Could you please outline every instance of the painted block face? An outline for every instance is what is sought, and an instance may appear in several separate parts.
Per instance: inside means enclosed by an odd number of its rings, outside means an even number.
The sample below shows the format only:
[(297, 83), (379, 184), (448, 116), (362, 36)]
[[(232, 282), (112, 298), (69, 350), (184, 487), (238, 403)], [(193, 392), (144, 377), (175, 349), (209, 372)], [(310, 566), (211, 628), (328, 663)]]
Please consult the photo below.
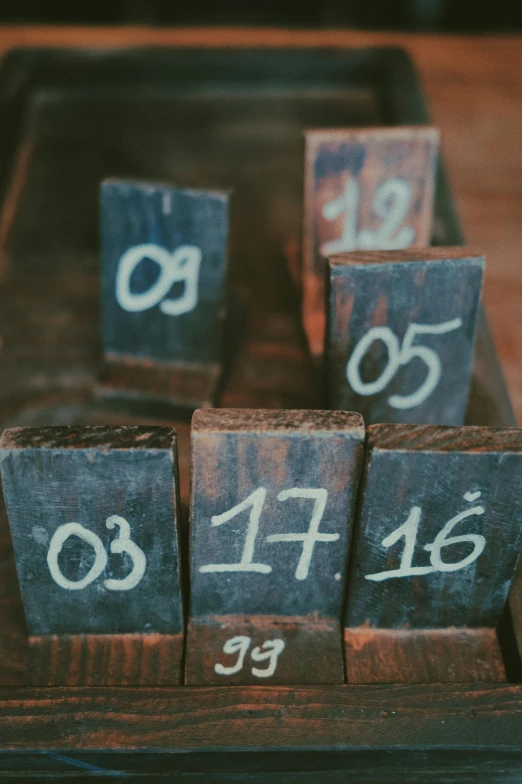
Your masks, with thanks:
[(329, 261), (327, 364), (328, 403), (334, 408), (355, 410), (362, 413), (367, 424), (386, 422), (460, 425), (464, 422), (472, 367), (474, 342), (485, 259), (480, 254), (464, 248), (437, 248), (423, 250), (358, 252), (333, 256)]
[(177, 535), (178, 495), (176, 435), (169, 427), (46, 427), (42, 428), (16, 428), (5, 431), (0, 442), (0, 455), (3, 489), (13, 541), (17, 568), (29, 631), (32, 636), (58, 635), (183, 634), (183, 620)]
[[(186, 674), (187, 682), (222, 682), (224, 676), (215, 668), (226, 651), (227, 639), (259, 640), (257, 647), (267, 640), (281, 639), (284, 645), (280, 652), (290, 663), (269, 675), (280, 682), (314, 682), (313, 678), (342, 680), (342, 663), (337, 633), (343, 605), (347, 560), (364, 437), (362, 417), (347, 412), (225, 410), (195, 412), (192, 435), (191, 562), (191, 604)], [(316, 624), (319, 637), (324, 633), (325, 641), (316, 646), (315, 665), (324, 659), (327, 667), (319, 673), (299, 651), (303, 635), (310, 637), (310, 624)], [(236, 682), (256, 682), (256, 675), (243, 666), (231, 674)], [(240, 640), (229, 644), (230, 649), (241, 653)], [(203, 647), (207, 652), (207, 660), (201, 661)], [(275, 650), (271, 642), (265, 650)]]
[(318, 356), (323, 351), (325, 327), (324, 318), (324, 289), (325, 259), (334, 254), (359, 250), (389, 250), (430, 245), (436, 166), (440, 133), (433, 127), (392, 127), (388, 128), (311, 130), (306, 132), (304, 241), (303, 274), (303, 322), (312, 354)]
[(177, 189), (167, 185), (108, 180), (101, 187), (102, 277), (103, 349), (108, 360), (128, 359), (175, 363), (211, 364), (220, 362), (222, 330), (225, 312), (225, 295), (228, 231), (228, 193)]
[(455, 428), (397, 425), (378, 425), (369, 428), (361, 493), (361, 506), (349, 579), (345, 626), (349, 628), (410, 630), (414, 629), (495, 628), (503, 610), (522, 544), (522, 433), (516, 428), (497, 429), (474, 427)]

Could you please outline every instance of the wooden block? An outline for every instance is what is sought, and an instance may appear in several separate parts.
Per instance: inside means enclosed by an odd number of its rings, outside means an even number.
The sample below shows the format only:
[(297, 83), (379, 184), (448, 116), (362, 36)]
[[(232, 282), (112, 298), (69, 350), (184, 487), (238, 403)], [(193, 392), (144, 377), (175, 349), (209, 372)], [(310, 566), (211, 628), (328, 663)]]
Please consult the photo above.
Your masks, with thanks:
[(387, 250), (430, 245), (434, 193), (435, 173), (439, 142), (439, 131), (432, 127), (390, 127), (386, 128), (310, 130), (306, 132), (304, 228), (303, 249), (303, 321), (311, 352), (318, 357), (323, 351), (325, 327), (324, 316), (324, 259), (333, 254), (361, 249)]
[(190, 521), (191, 557), (191, 598), (185, 672), (186, 683), (263, 683), (267, 677), (271, 683), (338, 683), (343, 681), (341, 620), (347, 559), (363, 449), (364, 429), (361, 416), (346, 412), (226, 409), (195, 412), (192, 428), (192, 483)]
[(107, 361), (96, 390), (99, 396), (166, 401), (166, 397), (175, 406), (197, 407), (213, 404), (221, 367), (223, 330), (226, 313), (225, 305), (228, 231), (228, 194), (175, 188), (164, 184), (114, 180), (105, 180), (101, 188), (103, 350)]
[(389, 422), (458, 425), (464, 424), (472, 367), (474, 341), (485, 260), (480, 254), (464, 248), (435, 248), (422, 250), (357, 252), (335, 256), (329, 260), (328, 323), (326, 371), (328, 407), (359, 411), (367, 424)]
[[(522, 544), (519, 510), (522, 499), (522, 431), (516, 428), (448, 427), (398, 425), (376, 425), (368, 428), (357, 528), (349, 578), (345, 623), (346, 661), (348, 680), (371, 682), (401, 680), (396, 661), (408, 662), (407, 680), (437, 680), (474, 679), (478, 672), (488, 671), (490, 680), (498, 679), (500, 654), (485, 630), (494, 630), (500, 621)], [(420, 640), (425, 630), (453, 630), (458, 637), (427, 634)], [(394, 654), (387, 658), (382, 655), (383, 645), (389, 645)], [(451, 664), (459, 650), (460, 666)], [(474, 631), (470, 637), (462, 636), (462, 629)], [(381, 636), (381, 630), (392, 630), (392, 634)], [(446, 654), (441, 653), (445, 644), (449, 646)]]
[[(43, 428), (15, 428), (4, 431), (0, 443), (0, 460), (4, 495), (29, 634), (29, 667), (33, 684), (81, 683), (179, 683), (183, 640), (183, 617), (179, 575), (177, 450), (175, 431), (165, 427), (47, 427)], [(39, 661), (35, 660), (34, 651), (42, 653)], [(133, 654), (141, 661), (130, 660)]]

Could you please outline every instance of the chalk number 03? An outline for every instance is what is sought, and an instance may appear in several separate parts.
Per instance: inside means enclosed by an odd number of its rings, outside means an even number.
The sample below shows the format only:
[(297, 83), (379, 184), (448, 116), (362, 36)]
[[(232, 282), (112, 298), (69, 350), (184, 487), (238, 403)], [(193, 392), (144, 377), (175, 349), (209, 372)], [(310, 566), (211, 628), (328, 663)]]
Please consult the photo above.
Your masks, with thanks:
[[(68, 590), (81, 590), (97, 579), (106, 568), (108, 559), (104, 545), (98, 535), (76, 522), (72, 522), (60, 526), (56, 529), (50, 542), (47, 557), (48, 566), (52, 577), (59, 586)], [(120, 535), (110, 543), (110, 552), (115, 554), (126, 553), (130, 556), (132, 563), (132, 570), (124, 579), (104, 579), (104, 585), (108, 590), (117, 591), (129, 590), (133, 588), (141, 581), (146, 569), (146, 556), (139, 546), (131, 540), (130, 526), (124, 518), (117, 515), (113, 515), (106, 519), (106, 528), (111, 529), (117, 527)], [(58, 557), (66, 540), (74, 535), (81, 539), (93, 547), (95, 559), (89, 571), (82, 579), (74, 581), (68, 579), (63, 575), (58, 562)]]
[[(405, 523), (384, 538), (381, 543), (383, 547), (390, 548), (404, 537), (405, 543), (399, 568), (371, 574), (365, 575), (366, 580), (380, 582), (393, 578), (400, 578), (425, 575), (435, 572), (454, 572), (465, 568), (477, 560), (484, 550), (487, 541), (483, 535), (474, 533), (465, 533), (454, 536), (450, 536), (456, 526), (470, 517), (484, 515), (485, 509), (481, 503), (459, 513), (450, 519), (439, 532), (432, 543), (424, 545), (423, 549), (430, 553), (430, 566), (413, 566), (413, 560), (422, 510), (420, 506), (413, 506)], [(472, 551), (460, 560), (455, 562), (446, 562), (442, 560), (441, 551), (448, 546), (461, 543), (472, 544)], [(464, 500), (472, 504), (481, 497), (481, 491), (469, 492), (464, 493)]]
[[(456, 330), (462, 326), (462, 318), (455, 319), (437, 324), (422, 324), (412, 323), (408, 326), (401, 346), (396, 335), (389, 327), (381, 326), (371, 328), (357, 344), (346, 366), (346, 377), (352, 389), (359, 395), (368, 396), (382, 392), (395, 376), (401, 366), (408, 364), (416, 356), (425, 363), (428, 369), (426, 378), (417, 390), (407, 395), (392, 395), (387, 399), (390, 406), (397, 409), (410, 409), (423, 403), (432, 393), (440, 381), (442, 370), (439, 356), (432, 348), (412, 344), (416, 337), (422, 335), (442, 335)], [(378, 378), (370, 382), (364, 382), (360, 373), (360, 365), (362, 360), (372, 343), (377, 340), (382, 341), (386, 346), (388, 353), (388, 362)]]

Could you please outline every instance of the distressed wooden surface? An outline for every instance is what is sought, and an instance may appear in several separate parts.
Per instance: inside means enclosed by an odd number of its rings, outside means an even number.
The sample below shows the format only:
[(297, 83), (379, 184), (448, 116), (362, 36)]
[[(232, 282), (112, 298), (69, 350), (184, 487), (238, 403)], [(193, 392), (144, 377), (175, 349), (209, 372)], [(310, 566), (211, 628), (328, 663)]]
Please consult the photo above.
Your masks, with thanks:
[(166, 418), (186, 417), (186, 409), (191, 411), (199, 407), (209, 407), (216, 404), (218, 382), (222, 369), (219, 364), (193, 365), (186, 363), (158, 363), (149, 360), (131, 361), (105, 360), (97, 380), (94, 384), (95, 395), (99, 398), (101, 411), (106, 411), (113, 403), (121, 414), (129, 416), (129, 410), (132, 404), (141, 404), (144, 418), (149, 418), (153, 407), (164, 407), (168, 412)]
[[(430, 426), (376, 425), (368, 428), (358, 522), (350, 574), (345, 626), (396, 629), (427, 629), (455, 627), (496, 627), (501, 616), (522, 544), (518, 513), (522, 498), (522, 431), (516, 428), (442, 428)], [(384, 547), (383, 541), (412, 518), (413, 510), (418, 510), (416, 535), (406, 543), (404, 535)], [(428, 573), (404, 576), (392, 574), (380, 582), (367, 577), (410, 567), (431, 569)], [(459, 563), (475, 551), (479, 556), (458, 570), (448, 571), (446, 565)], [(477, 540), (451, 540), (469, 534), (484, 537), (481, 551)], [(405, 549), (412, 550), (411, 563), (401, 563)], [(471, 513), (450, 527), (449, 522), (462, 513)], [(435, 547), (437, 536), (442, 546), (440, 551)]]
[[(218, 36), (213, 28), (159, 29), (132, 27), (12, 26), (0, 27), (0, 52), (5, 54), (9, 49), (18, 46), (89, 48), (96, 50), (137, 46), (181, 46), (196, 50), (208, 46), (237, 48), (256, 47), (261, 54), (266, 48), (289, 48), (334, 49), (365, 46), (402, 46), (415, 58), (435, 126), (441, 130), (444, 154), (467, 241), (481, 248), (488, 259), (484, 296), (501, 360), (518, 418), (522, 413), (522, 345), (514, 339), (512, 325), (522, 318), (522, 274), (517, 263), (522, 251), (522, 236), (519, 229), (522, 205), (518, 177), (522, 164), (522, 149), (519, 142), (522, 130), (518, 99), (522, 86), (522, 36), (448, 36), (347, 30), (293, 31), (278, 29), (220, 28)], [(10, 220), (4, 219), (3, 231)]]
[(26, 678), (29, 685), (44, 686), (143, 686), (171, 686), (180, 684), (180, 666), (184, 644), (184, 633), (174, 635), (163, 634), (63, 635), (52, 635), (29, 638)]
[[(241, 633), (244, 616), (253, 624), (269, 615), (276, 623), (340, 622), (345, 588), (346, 567), (363, 450), (364, 428), (361, 416), (345, 412), (218, 409), (195, 412), (192, 424), (192, 461), (190, 527), (191, 586), (190, 619), (200, 625), (207, 621), (212, 629), (221, 615), (237, 615), (237, 631), (229, 621), (230, 638)], [(189, 628), (186, 662), (187, 682), (195, 684), (195, 674), (203, 670), (202, 657), (207, 664), (206, 651), (198, 643), (196, 630)], [(278, 658), (299, 669), (298, 662), (307, 647), (307, 641), (289, 631), (282, 634), (287, 645)], [(321, 675), (321, 680), (343, 677), (341, 656), (335, 668)], [(320, 665), (321, 655), (310, 666), (309, 683)], [(204, 682), (215, 681), (215, 666), (209, 666)], [(224, 641), (220, 633), (211, 652), (219, 653)], [(227, 520), (216, 519), (239, 506), (238, 513)]]
[(348, 683), (466, 683), (506, 681), (506, 673), (497, 636), (496, 629), (452, 629), (424, 630), (372, 629), (363, 627), (350, 629), (346, 628), (344, 634)]
[(384, 249), (428, 246), (431, 242), (436, 168), (439, 139), (438, 129), (426, 127), (374, 129), (327, 129), (306, 131), (304, 216), (303, 231), (303, 323), (312, 355), (320, 356), (324, 345), (324, 284), (325, 258), (335, 253), (361, 249)]
[[(211, 684), (225, 686), (240, 684), (261, 685), (265, 683), (276, 684), (293, 684), (344, 683), (344, 674), (342, 642), (339, 622), (335, 620), (319, 620), (313, 614), (307, 618), (277, 618), (266, 616), (253, 616), (246, 618), (239, 615), (219, 618), (214, 616), (211, 620), (191, 621), (187, 633), (187, 652), (185, 670), (185, 684)], [(250, 641), (241, 670), (233, 674), (223, 674), (215, 669), (217, 663), (226, 668), (233, 668), (239, 659), (237, 651), (231, 654), (224, 651), (225, 643), (238, 635), (246, 636)], [(280, 640), (285, 646), (278, 658), (275, 672), (269, 676), (264, 675), (270, 665), (269, 661), (256, 661), (251, 654), (258, 648), (262, 654), (265, 642)]]
[[(123, 771), (155, 781), (151, 768), (173, 781), (200, 781), (202, 769), (207, 781), (226, 783), (248, 771), (253, 783), (267, 780), (329, 782), (392, 782), (454, 784), (455, 780), (480, 780), (481, 784), (519, 783), (522, 761), (519, 687), (335, 687), (326, 701), (324, 690), (241, 689), (234, 698), (236, 707), (248, 705), (234, 725), (221, 722), (234, 689), (200, 689), (199, 703), (185, 709), (186, 691), (168, 690), (171, 702), (159, 704), (157, 691), (151, 699), (140, 690), (128, 690), (129, 710), (116, 712), (122, 690), (108, 690), (105, 706), (100, 704), (101, 690), (3, 690), (2, 699), (2, 745), (19, 743), (20, 753), (1, 756), (4, 778), (31, 770), (34, 778), (58, 773), (76, 781), (91, 763), (99, 775)], [(444, 149), (468, 241), (480, 246), (488, 258), (484, 296), (518, 416), (522, 411), (522, 345), (514, 337), (513, 326), (521, 312), (519, 257), (522, 245), (518, 175), (522, 161), (519, 97), (522, 86), (522, 37), (433, 36), (339, 30), (321, 32), (255, 29), (183, 29), (24, 27), (0, 28), (0, 52), (17, 45), (106, 48), (150, 45), (201, 48), (206, 46), (295, 48), (305, 46), (330, 49), (349, 46), (404, 45), (416, 59), (435, 121), (444, 136)], [(250, 323), (258, 336), (251, 348), (256, 357), (256, 368), (242, 361), (243, 379), (255, 378), (259, 386), (246, 405), (281, 405), (282, 394), (272, 380), (279, 377), (290, 405), (309, 399), (307, 366), (294, 349), (277, 358), (271, 348), (275, 335), (296, 341), (294, 324), (279, 314), (268, 321), (259, 310)], [(0, 573), (2, 627), (0, 646), (9, 648), (11, 658), (2, 660), (2, 669), (23, 679), (23, 646), (26, 640), (9, 546)], [(38, 395), (43, 407), (39, 411), (21, 387), (4, 401), (5, 411), (19, 420), (20, 400), (24, 393), (24, 422), (87, 421), (88, 392), (82, 391), (67, 406), (54, 381), (61, 378), (57, 368), (50, 393)], [(315, 750), (280, 754), (257, 752), (186, 754), (173, 756), (170, 750), (183, 747), (186, 740), (203, 744), (224, 737), (229, 744), (237, 728), (236, 740), (263, 744), (269, 735), (286, 748), (305, 742)], [(485, 354), (480, 362), (473, 406), (474, 416), (499, 416), (497, 377)], [(75, 737), (83, 744), (87, 725), (96, 736), (93, 746), (116, 741), (99, 720), (100, 710), (109, 726), (124, 727), (117, 740), (127, 752), (74, 752)], [(151, 745), (157, 740), (165, 754), (128, 751), (139, 737), (138, 725), (146, 729)], [(93, 367), (97, 361), (95, 337), (70, 347), (69, 353), (84, 351)], [(279, 713), (266, 708), (277, 703), (280, 708), (302, 717), (282, 734)], [(22, 190), (20, 186), (14, 193), (1, 227), (4, 238)], [(87, 389), (93, 376), (80, 369), (74, 377)], [(89, 288), (87, 277), (75, 275), (82, 297)], [(255, 711), (258, 733), (253, 733), (245, 711)], [(332, 751), (332, 747), (352, 741), (356, 745), (348, 752)], [(97, 335), (96, 320), (84, 322), (89, 335)], [(236, 386), (227, 405), (238, 405), (241, 395)], [(172, 721), (173, 733), (158, 736), (166, 721)], [(1, 508), (2, 544), (6, 548), (5, 515)], [(488, 347), (487, 334), (480, 331), (477, 343)], [(37, 744), (56, 751), (31, 753)], [(188, 447), (180, 452), (182, 464), (188, 460)], [(187, 444), (186, 425), (177, 427)], [(26, 146), (22, 156), (28, 161), (32, 151)], [(188, 716), (182, 730), (177, 716)], [(63, 301), (57, 312), (66, 319)], [(121, 422), (121, 415), (111, 414), (111, 421)], [(29, 304), (29, 313), (39, 301), (36, 297)], [(212, 698), (216, 713), (207, 713)], [(360, 719), (372, 711), (372, 722)], [(77, 290), (69, 281), (69, 297)], [(301, 391), (291, 384), (299, 377)], [(66, 333), (73, 337), (70, 319)], [(208, 719), (204, 732), (196, 731)], [(40, 377), (43, 364), (33, 374)]]
[[(173, 187), (166, 184), (116, 180), (105, 180), (100, 187), (100, 204), (103, 343), (104, 353), (110, 358), (145, 359), (166, 362), (185, 362), (195, 364), (219, 363), (221, 359), (228, 242), (228, 195)], [(122, 284), (121, 261), (124, 254), (141, 245), (147, 246), (134, 266), (127, 286)], [(192, 255), (179, 255), (188, 246)], [(146, 299), (151, 292), (162, 296)], [(161, 285), (163, 281), (170, 281), (170, 285)]]
[[(0, 689), (0, 735), (7, 757), (2, 755), (2, 764), (22, 771), (35, 765), (35, 758), (25, 754), (15, 757), (15, 752), (55, 751), (73, 760), (82, 759), (122, 770), (150, 773), (151, 764), (156, 772), (174, 773), (189, 769), (199, 760), (201, 774), (207, 775), (213, 763), (229, 771), (234, 769), (234, 758), (241, 747), (250, 749), (238, 764), (238, 776), (252, 762), (266, 762), (268, 771), (279, 771), (308, 750), (316, 757), (322, 750), (344, 755), (337, 761), (343, 771), (357, 773), (363, 781), (372, 781), (372, 766), (365, 751), (375, 759), (387, 759), (387, 779), (398, 783), (404, 770), (426, 771), (445, 770), (442, 758), (461, 752), (469, 775), (483, 774), (482, 764), (490, 765), (491, 776), (505, 770), (506, 760), (512, 759), (512, 775), (522, 761), (522, 686), (501, 684), (438, 684), (434, 686), (401, 684), (388, 686), (229, 687), (188, 687), (155, 689), (80, 688), (76, 689)], [(293, 746), (298, 757), (277, 754)], [(424, 763), (410, 758), (416, 750), (424, 755)], [(248, 757), (262, 750), (267, 753), (261, 757)], [(400, 755), (408, 758), (401, 768)], [(218, 752), (234, 751), (233, 755)]]
[[(31, 635), (156, 633), (177, 634), (182, 632), (182, 609), (180, 592), (177, 536), (178, 500), (176, 433), (168, 428), (92, 428), (57, 428), (18, 428), (5, 431), (0, 442), (3, 491), (7, 507), (26, 619)], [(80, 589), (60, 585), (52, 574), (49, 553), (58, 527), (75, 523), (97, 537), (107, 563), (97, 578)], [(93, 544), (83, 541), (74, 530), (57, 549), (58, 577), (74, 583), (83, 580), (94, 566)], [(139, 567), (136, 557), (131, 558), (121, 523), (111, 526), (105, 524), (114, 514), (124, 519), (130, 527), (130, 538), (145, 556), (145, 570), (136, 585), (124, 590), (105, 583), (108, 579), (122, 581)]]
[[(460, 425), (464, 423), (472, 366), (475, 331), (481, 291), (484, 260), (479, 254), (468, 249), (454, 248), (437, 248), (426, 250), (358, 252), (333, 256), (329, 259), (328, 326), (326, 372), (329, 405), (334, 408), (358, 411), (363, 414), (366, 423), (395, 422), (449, 425)], [(430, 393), (425, 385), (438, 369), (440, 376)], [(409, 346), (405, 336), (419, 325)], [(386, 384), (373, 391), (371, 384), (377, 384), (381, 378)], [(364, 343), (371, 329), (375, 339)], [(436, 335), (437, 328), (449, 331)], [(426, 348), (429, 355), (425, 360), (422, 355)], [(359, 347), (365, 345), (367, 349), (360, 352)], [(431, 335), (425, 328), (433, 328)]]
[[(0, 301), (1, 368), (0, 413), (2, 424), (111, 422), (91, 402), (93, 386), (101, 368), (97, 205), (99, 181), (108, 176), (165, 180), (206, 189), (232, 188), (238, 195), (231, 219), (231, 288), (248, 299), (248, 315), (244, 324), (230, 336), (228, 349), (236, 356), (221, 399), (222, 406), (274, 407), (318, 407), (318, 390), (301, 335), (297, 298), (288, 273), (284, 250), (288, 241), (299, 236), (302, 205), (302, 128), (327, 116), (332, 124), (379, 122), (379, 95), (367, 72), (378, 66), (383, 79), (386, 63), (374, 65), (371, 53), (361, 61), (347, 53), (348, 80), (334, 58), (317, 57), (305, 67), (303, 55), (258, 58), (258, 54), (215, 51), (202, 57), (190, 52), (136, 53), (125, 66), (95, 57), (63, 67), (60, 56), (48, 72), (52, 85), (29, 93), (22, 120), (14, 131), (20, 142), (19, 153), (8, 181), (0, 243), (3, 273)], [(139, 90), (128, 92), (129, 72), (143, 83)], [(71, 179), (77, 183), (73, 199), (70, 192)], [(19, 72), (15, 63), (12, 76), (18, 82)], [(223, 81), (233, 84), (223, 93)]]

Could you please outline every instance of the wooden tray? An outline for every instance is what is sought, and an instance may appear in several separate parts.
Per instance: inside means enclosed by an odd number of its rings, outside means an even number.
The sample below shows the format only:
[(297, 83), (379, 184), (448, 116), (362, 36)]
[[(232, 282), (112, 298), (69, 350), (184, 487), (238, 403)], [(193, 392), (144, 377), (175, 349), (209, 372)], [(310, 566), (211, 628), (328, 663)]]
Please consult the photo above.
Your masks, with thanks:
[[(110, 411), (93, 402), (92, 390), (100, 362), (98, 294), (97, 185), (104, 176), (120, 176), (166, 180), (193, 187), (232, 187), (238, 193), (232, 208), (231, 278), (233, 291), (246, 306), (235, 315), (228, 348), (229, 358), (221, 405), (277, 408), (319, 406), (319, 384), (308, 356), (299, 320), (298, 297), (290, 273), (299, 257), (303, 156), (302, 131), (305, 127), (421, 123), (429, 121), (409, 57), (399, 50), (229, 50), (217, 48), (81, 52), (34, 50), (10, 53), (0, 72), (0, 184), (4, 198), (0, 235), (1, 258), (0, 309), (0, 426), (168, 421), (179, 430), (183, 501), (188, 501), (189, 422), (170, 420), (162, 410)], [(522, 685), (508, 684), (304, 687), (61, 688), (47, 689), (25, 687), (26, 634), (3, 503), (0, 509), (0, 779), (39, 780), (56, 775), (60, 781), (122, 777), (148, 781), (418, 782), (519, 781), (522, 764)], [(484, 314), (480, 323), (468, 420), (473, 424), (510, 425), (514, 419)], [(500, 633), (509, 678), (519, 681), (522, 640), (522, 582), (517, 581)], [(438, 182), (434, 244), (452, 245), (462, 241), (442, 170)]]

